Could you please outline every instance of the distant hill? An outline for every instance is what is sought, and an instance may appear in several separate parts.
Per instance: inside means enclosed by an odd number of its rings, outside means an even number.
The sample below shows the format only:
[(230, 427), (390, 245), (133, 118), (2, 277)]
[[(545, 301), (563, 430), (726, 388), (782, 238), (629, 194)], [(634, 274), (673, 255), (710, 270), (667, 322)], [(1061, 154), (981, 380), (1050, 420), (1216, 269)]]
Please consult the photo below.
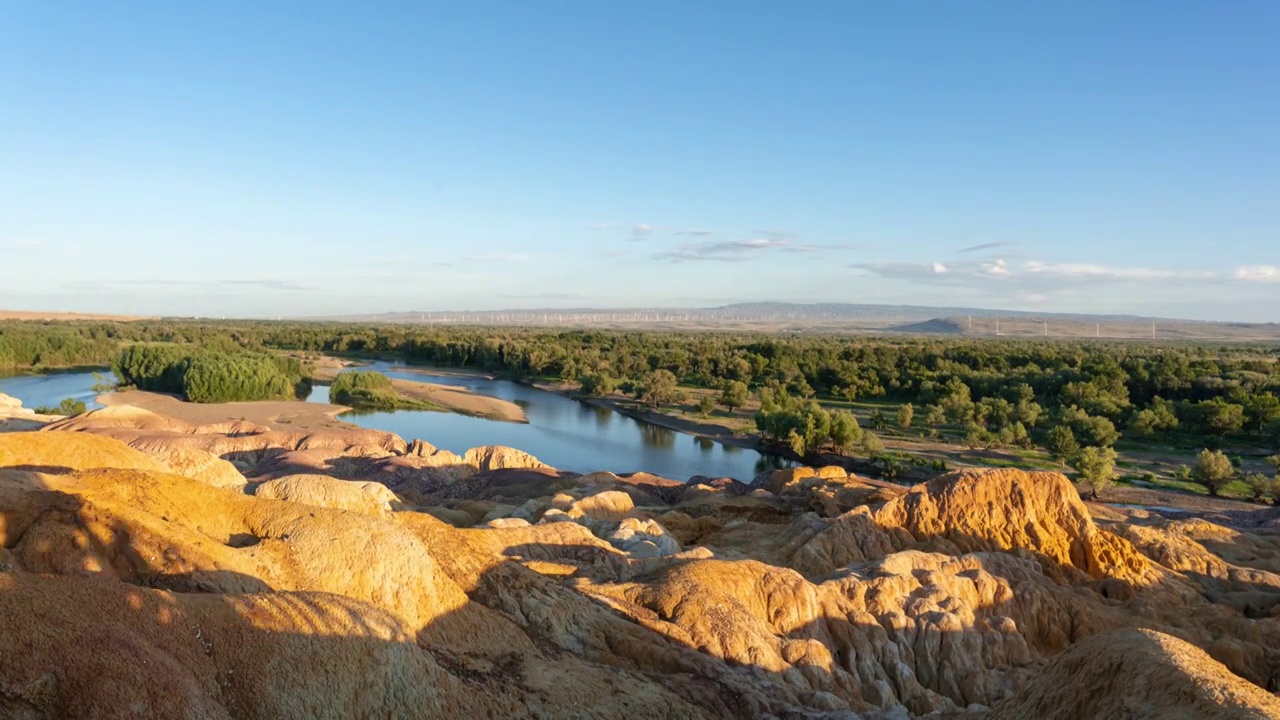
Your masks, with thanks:
[(1046, 317), (1074, 320), (1147, 321), (1152, 319), (1129, 315), (1088, 315), (1064, 313), (1037, 313), (1002, 309), (900, 305), (829, 303), (810, 304), (754, 302), (701, 308), (642, 307), (609, 309), (580, 307), (489, 310), (427, 311), (405, 311), (343, 316), (328, 316), (322, 319), (394, 322), (459, 322), (464, 318), (475, 322), (501, 321), (517, 318), (523, 321), (544, 321), (548, 324), (614, 322), (672, 322), (679, 321), (768, 322), (799, 321), (819, 322), (838, 321), (878, 327), (901, 323), (922, 322), (939, 318), (970, 316), (976, 318), (1011, 317), (1037, 318)]
[(0, 310), (0, 320), (68, 321), (76, 320), (91, 321), (131, 321), (147, 319), (154, 319), (154, 317), (82, 313), (60, 312), (26, 311), (14, 311)]
[(798, 332), (890, 333), (1021, 337), (1122, 338), (1152, 338), (1163, 339), (1280, 340), (1280, 325), (1197, 321), (1118, 314), (1049, 313), (999, 309), (902, 305), (826, 303), (809, 304), (758, 302), (699, 308), (561, 308), (443, 311), (419, 311), (311, 318), (352, 322), (543, 327), (642, 328), (676, 330), (707, 329)]
[(957, 321), (949, 319), (937, 318), (925, 321), (889, 327), (885, 329), (895, 332), (933, 334), (959, 334), (964, 332), (962, 325)]

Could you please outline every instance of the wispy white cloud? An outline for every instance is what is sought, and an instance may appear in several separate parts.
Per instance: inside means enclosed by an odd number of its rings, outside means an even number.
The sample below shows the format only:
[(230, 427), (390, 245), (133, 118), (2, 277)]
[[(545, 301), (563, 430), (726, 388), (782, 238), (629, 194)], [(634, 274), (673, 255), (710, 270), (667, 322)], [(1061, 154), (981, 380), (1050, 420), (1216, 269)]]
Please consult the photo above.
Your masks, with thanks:
[(1015, 242), (1001, 241), (999, 242), (988, 242), (963, 248), (955, 252), (958, 254), (963, 254), (995, 249), (1016, 246)]
[[(848, 266), (887, 278), (906, 279), (931, 277), (953, 283), (979, 283), (992, 280), (1034, 283), (1038, 286), (1155, 281), (1218, 281), (1229, 278), (1224, 273), (1208, 270), (1188, 270), (1114, 266), (1085, 263), (1051, 263), (1033, 260), (1017, 264), (998, 258), (989, 261), (954, 263), (859, 263)], [(1258, 266), (1238, 269), (1234, 278), (1253, 280), (1280, 279), (1280, 268)]]
[(1191, 271), (1138, 267), (1115, 267), (1096, 264), (1074, 263), (1063, 263), (1055, 264), (1038, 261), (1028, 261), (1023, 268), (1028, 273), (1066, 278), (1113, 280), (1140, 280), (1195, 279), (1212, 280), (1221, 275), (1212, 271)]
[(989, 276), (1003, 278), (1011, 276), (1011, 272), (1005, 260), (1001, 259), (997, 259), (992, 262), (980, 263), (981, 273)]
[(685, 244), (676, 250), (654, 254), (653, 258), (669, 260), (673, 262), (692, 261), (707, 261), (740, 262), (748, 260), (763, 251), (785, 248), (791, 245), (790, 241), (763, 237), (724, 241), (717, 241)]
[(656, 229), (653, 225), (647, 224), (637, 224), (632, 227), (630, 237), (630, 241), (643, 241), (652, 236)]
[(950, 268), (942, 263), (922, 264), (893, 262), (895, 263), (856, 263), (846, 266), (852, 269), (860, 270), (883, 278), (908, 280), (917, 279), (935, 279), (949, 281), (952, 275)]
[(692, 230), (686, 230), (675, 233), (677, 235), (685, 236), (708, 237), (715, 234), (715, 231), (704, 229), (694, 229)]
[(1240, 266), (1236, 268), (1233, 276), (1236, 280), (1252, 282), (1280, 282), (1280, 267), (1272, 265), (1253, 265), (1251, 266)]

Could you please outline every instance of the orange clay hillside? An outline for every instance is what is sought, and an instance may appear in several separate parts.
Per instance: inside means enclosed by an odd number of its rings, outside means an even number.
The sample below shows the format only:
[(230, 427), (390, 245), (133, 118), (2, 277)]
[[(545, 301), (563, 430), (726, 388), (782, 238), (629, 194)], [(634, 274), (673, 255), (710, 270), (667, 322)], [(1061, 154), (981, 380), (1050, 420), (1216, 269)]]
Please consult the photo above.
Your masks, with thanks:
[(564, 474), (510, 448), (480, 448), (461, 456), (368, 430), (290, 433), (250, 427), (189, 426), (151, 413), (112, 409), (49, 425), (41, 432), (0, 433), (0, 717), (348, 718), (352, 717), (783, 718), (1036, 718), (1280, 718), (1273, 689), (1280, 679), (1280, 534), (1271, 515), (1234, 527), (1201, 519), (1175, 521), (1087, 505), (1062, 475), (1011, 470), (955, 473), (910, 489), (851, 476), (835, 469), (778, 471), (752, 486), (725, 480), (689, 486), (649, 476)]

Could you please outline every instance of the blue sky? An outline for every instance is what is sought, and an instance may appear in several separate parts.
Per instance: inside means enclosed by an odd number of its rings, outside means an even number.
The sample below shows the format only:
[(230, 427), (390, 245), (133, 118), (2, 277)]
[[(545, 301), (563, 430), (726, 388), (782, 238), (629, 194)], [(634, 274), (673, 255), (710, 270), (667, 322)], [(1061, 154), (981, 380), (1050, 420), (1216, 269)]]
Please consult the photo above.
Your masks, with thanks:
[(0, 2), (0, 307), (169, 314), (249, 315), (560, 306), (690, 306), (754, 300), (936, 304), (1280, 322), (1280, 5), (1269, 0), (1224, 2), (669, 2), (268, 3)]

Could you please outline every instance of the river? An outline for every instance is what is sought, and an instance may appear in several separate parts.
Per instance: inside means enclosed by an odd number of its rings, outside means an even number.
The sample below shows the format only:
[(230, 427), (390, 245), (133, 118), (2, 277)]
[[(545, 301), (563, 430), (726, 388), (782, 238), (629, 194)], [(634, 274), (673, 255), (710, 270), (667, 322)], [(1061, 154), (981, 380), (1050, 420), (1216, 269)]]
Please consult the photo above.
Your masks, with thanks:
[(97, 409), (103, 406), (95, 401), (98, 394), (92, 388), (96, 383), (112, 384), (116, 381), (114, 375), (108, 370), (104, 369), (98, 372), (104, 379), (100, 380), (95, 377), (93, 372), (77, 371), (65, 372), (52, 372), (47, 374), (0, 377), (0, 393), (14, 397), (22, 401), (24, 407), (31, 409), (43, 406), (56, 408), (63, 399), (71, 398), (83, 401), (88, 409)]
[[(339, 419), (363, 427), (394, 432), (407, 440), (416, 438), (459, 454), (474, 446), (503, 445), (529, 452), (553, 467), (578, 472), (607, 470), (618, 473), (641, 471), (684, 481), (695, 475), (731, 477), (748, 482), (761, 471), (793, 464), (780, 457), (762, 454), (752, 449), (728, 446), (627, 417), (608, 409), (595, 407), (557, 394), (505, 380), (414, 372), (401, 365), (378, 363), (371, 367), (391, 377), (465, 387), (477, 393), (511, 401), (523, 407), (529, 422), (525, 424), (503, 422), (451, 413), (419, 411), (345, 412)], [(55, 406), (66, 397), (84, 400), (90, 408), (98, 407), (91, 388), (97, 380), (88, 371), (0, 378), (0, 392), (21, 399), (25, 407)], [(328, 402), (328, 386), (316, 386), (307, 401)]]

